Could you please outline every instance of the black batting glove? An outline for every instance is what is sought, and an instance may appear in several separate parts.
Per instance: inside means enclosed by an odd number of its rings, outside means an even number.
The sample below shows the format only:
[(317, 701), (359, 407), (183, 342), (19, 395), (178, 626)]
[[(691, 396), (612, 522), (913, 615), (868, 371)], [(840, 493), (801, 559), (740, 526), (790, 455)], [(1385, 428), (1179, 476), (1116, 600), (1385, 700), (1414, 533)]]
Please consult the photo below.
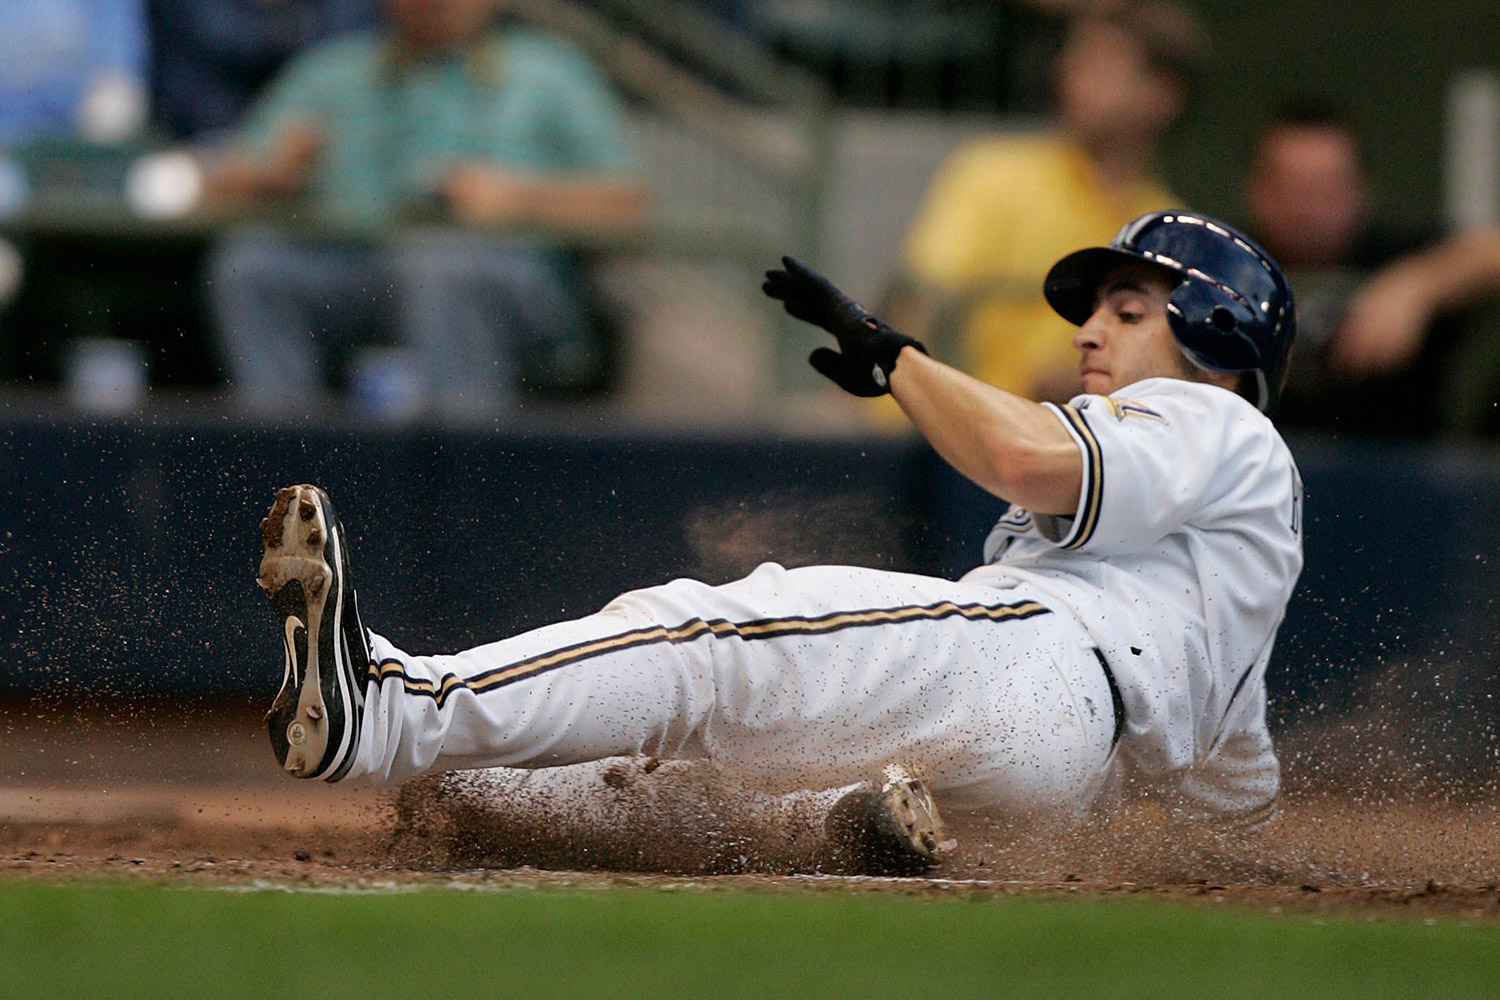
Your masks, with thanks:
[(925, 347), (916, 340), (898, 332), (846, 296), (826, 278), (794, 258), (782, 257), (784, 270), (767, 270), (762, 290), (770, 297), (781, 301), (789, 315), (828, 331), (837, 339), (839, 350), (824, 347), (813, 351), (808, 360), (815, 369), (854, 396), (873, 397), (888, 394), (890, 377), (902, 348), (910, 346), (927, 354)]

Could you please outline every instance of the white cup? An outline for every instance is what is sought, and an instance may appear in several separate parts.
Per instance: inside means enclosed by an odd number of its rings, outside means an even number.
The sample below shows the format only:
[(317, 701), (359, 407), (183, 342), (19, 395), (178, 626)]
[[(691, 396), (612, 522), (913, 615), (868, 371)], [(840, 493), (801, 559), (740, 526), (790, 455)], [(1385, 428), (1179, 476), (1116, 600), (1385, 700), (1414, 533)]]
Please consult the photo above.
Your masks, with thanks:
[(138, 342), (104, 338), (78, 338), (70, 346), (64, 368), (64, 388), (70, 404), (81, 411), (103, 415), (123, 415), (138, 410), (145, 402), (147, 391), (147, 364), (144, 350)]
[(149, 109), (146, 83), (138, 77), (115, 70), (102, 70), (89, 79), (76, 109), (76, 124), (79, 132), (87, 141), (107, 145), (122, 142), (139, 133), (146, 124)]
[(127, 203), (136, 214), (145, 219), (173, 219), (186, 214), (196, 207), (201, 197), (203, 182), (201, 169), (194, 155), (181, 151), (152, 153), (141, 157), (128, 168), (125, 180), (125, 194)]

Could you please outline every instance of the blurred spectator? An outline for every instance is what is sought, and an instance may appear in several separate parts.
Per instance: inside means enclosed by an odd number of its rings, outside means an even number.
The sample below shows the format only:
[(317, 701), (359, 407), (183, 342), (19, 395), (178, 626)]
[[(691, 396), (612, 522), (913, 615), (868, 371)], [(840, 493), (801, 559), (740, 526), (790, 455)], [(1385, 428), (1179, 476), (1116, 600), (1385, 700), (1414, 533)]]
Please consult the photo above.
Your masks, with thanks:
[(145, 76), (147, 37), (142, 0), (5, 0), (0, 5), (0, 146), (41, 137), (79, 136), (93, 142), (116, 142), (134, 135), (145, 121)]
[(1136, 3), (1089, 3), (1076, 12), (1054, 69), (1055, 125), (1048, 133), (999, 135), (974, 142), (957, 152), (939, 172), (906, 242), (902, 278), (886, 309), (892, 322), (915, 336), (942, 344), (968, 372), (1003, 388), (1037, 399), (1065, 399), (1079, 389), (1073, 328), (1056, 316), (1041, 297), (1046, 264), (1075, 248), (1105, 242), (1129, 219), (1178, 202), (1153, 175), (1153, 160), (1159, 140), (1181, 114), (1206, 43), (1200, 25), (1185, 9), (1155, 0)]
[(313, 43), (350, 31), (374, 26), (377, 14), (377, 0), (148, 0), (152, 40), (152, 101), (156, 121), (174, 138), (197, 140), (235, 126), (256, 95), (287, 59)]
[(1288, 102), (1257, 131), (1246, 181), (1246, 203), (1251, 231), (1290, 273), (1298, 303), (1299, 331), (1287, 389), (1278, 416), (1279, 423), (1385, 436), (1422, 436), (1441, 430), (1445, 414), (1464, 409), (1449, 378), (1463, 330), (1458, 311), (1500, 291), (1500, 233), (1480, 233), (1446, 237), (1438, 230), (1394, 226), (1373, 215), (1365, 152), (1360, 135), (1344, 115), (1315, 101)]
[[(147, 119), (145, 72), (147, 39), (142, 0), (0, 0), (0, 148), (0, 215), (15, 212), (41, 189), (61, 179), (71, 187), (93, 187), (120, 174), (127, 144), (139, 134)], [(5, 311), (5, 338), (0, 350), (7, 361), (22, 349), (13, 310), (16, 298), (39, 274), (34, 247), (0, 238), (0, 310)], [(57, 311), (48, 320), (59, 328), (74, 317)]]
[[(244, 402), (263, 408), (317, 396), (336, 366), (340, 348), (389, 333), (417, 352), (433, 414), (459, 423), (487, 419), (515, 401), (517, 352), (540, 350), (552, 372), (573, 373), (600, 364), (589, 325), (562, 252), (545, 237), (501, 236), (484, 227), (589, 228), (629, 223), (642, 204), (615, 97), (582, 53), (560, 40), (522, 30), (490, 31), (491, 0), (386, 0), (387, 29), (321, 44), (291, 62), (247, 119), (232, 155), (209, 170), (208, 191), (219, 200), (303, 207), (317, 223), (381, 237), (370, 245), (260, 230), (228, 239), (212, 264), (212, 295), (224, 338), (231, 381)], [(398, 231), (389, 228), (415, 215), (444, 225)]]

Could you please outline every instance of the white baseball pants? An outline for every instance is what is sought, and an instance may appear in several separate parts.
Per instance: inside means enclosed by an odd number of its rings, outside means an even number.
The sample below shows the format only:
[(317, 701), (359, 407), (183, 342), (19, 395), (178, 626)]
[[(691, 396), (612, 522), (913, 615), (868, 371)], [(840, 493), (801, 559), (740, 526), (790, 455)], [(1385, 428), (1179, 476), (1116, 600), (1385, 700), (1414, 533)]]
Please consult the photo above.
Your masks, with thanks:
[(1114, 718), (1110, 690), (1087, 633), (1068, 613), (1015, 588), (847, 567), (784, 568), (767, 563), (742, 580), (716, 588), (689, 579), (624, 594), (594, 615), (542, 628), (454, 655), (414, 656), (373, 635), (372, 654), (378, 675), (370, 680), (354, 774), (389, 784), (425, 771), (489, 767), (551, 767), (625, 755), (713, 759), (723, 772), (761, 790), (829, 789), (875, 778), (887, 762), (916, 766), (946, 805), (1081, 810), (1100, 788), (1113, 753)]

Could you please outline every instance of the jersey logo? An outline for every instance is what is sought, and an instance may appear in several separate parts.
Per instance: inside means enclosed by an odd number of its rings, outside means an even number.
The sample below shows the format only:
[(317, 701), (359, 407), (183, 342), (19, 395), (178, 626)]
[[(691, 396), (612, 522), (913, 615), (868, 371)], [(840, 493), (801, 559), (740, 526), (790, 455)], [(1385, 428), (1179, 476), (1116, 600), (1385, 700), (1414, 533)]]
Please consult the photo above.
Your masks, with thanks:
[(1129, 417), (1155, 421), (1163, 424), (1167, 423), (1166, 419), (1159, 413), (1137, 400), (1123, 399), (1117, 400), (1107, 396), (1102, 397), (1111, 414), (1119, 421), (1123, 421)]

